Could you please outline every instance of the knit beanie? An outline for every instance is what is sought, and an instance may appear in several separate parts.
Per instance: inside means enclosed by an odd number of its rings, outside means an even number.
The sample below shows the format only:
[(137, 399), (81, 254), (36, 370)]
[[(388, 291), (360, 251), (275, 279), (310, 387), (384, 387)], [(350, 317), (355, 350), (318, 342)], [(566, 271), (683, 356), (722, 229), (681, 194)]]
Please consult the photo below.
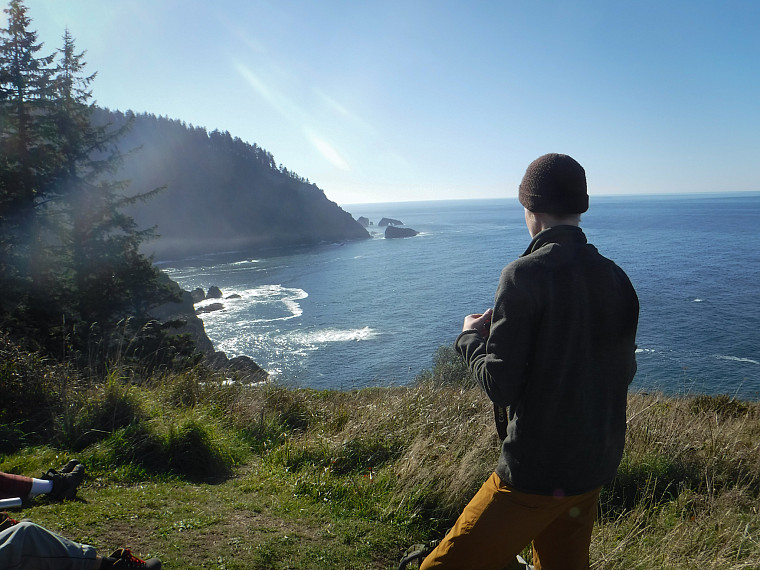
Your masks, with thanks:
[(532, 162), (528, 167), (519, 187), (519, 201), (526, 208), (532, 212), (555, 214), (573, 214), (587, 212), (589, 200), (584, 169), (580, 164), (568, 155), (552, 153), (541, 156)]

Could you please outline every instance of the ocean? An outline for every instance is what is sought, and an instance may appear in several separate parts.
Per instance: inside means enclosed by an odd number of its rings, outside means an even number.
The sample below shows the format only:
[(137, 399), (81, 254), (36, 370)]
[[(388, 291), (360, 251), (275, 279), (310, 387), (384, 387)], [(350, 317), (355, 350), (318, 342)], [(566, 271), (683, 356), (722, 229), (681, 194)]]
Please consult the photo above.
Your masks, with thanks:
[[(522, 253), (530, 242), (522, 208), (515, 199), (344, 205), (353, 216), (372, 219), (373, 240), (292, 249), (257, 257), (242, 251), (158, 263), (184, 289), (217, 285), (226, 297), (223, 310), (201, 314), (207, 333), (215, 346), (230, 356), (248, 355), (280, 381), (304, 387), (341, 389), (408, 384), (431, 365), (436, 350), (455, 341), (465, 315), (491, 307), (501, 268)], [(725, 394), (746, 399), (760, 398), (760, 193), (593, 197), (581, 224), (590, 242), (629, 273), (641, 303), (637, 345), (638, 372), (631, 388), (673, 394)], [(382, 217), (394, 218), (421, 233), (413, 238), (385, 239), (377, 224)]]

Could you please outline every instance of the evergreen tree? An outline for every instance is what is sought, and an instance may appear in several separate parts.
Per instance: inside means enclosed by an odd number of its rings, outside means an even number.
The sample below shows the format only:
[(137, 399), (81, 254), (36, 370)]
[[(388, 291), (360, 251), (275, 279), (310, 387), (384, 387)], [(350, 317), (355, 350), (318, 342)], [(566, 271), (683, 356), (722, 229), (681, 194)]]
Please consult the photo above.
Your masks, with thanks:
[(21, 0), (12, 0), (5, 11), (9, 17), (8, 27), (0, 31), (0, 261), (3, 301), (10, 300), (0, 311), (0, 316), (50, 351), (63, 347), (84, 354), (90, 342), (106, 350), (116, 328), (132, 337), (132, 353), (140, 355), (139, 331), (144, 330), (151, 346), (167, 346), (167, 336), (160, 325), (150, 324), (149, 308), (175, 297), (150, 260), (139, 252), (141, 242), (151, 235), (151, 230), (139, 230), (134, 220), (123, 212), (126, 206), (152, 196), (158, 190), (127, 197), (128, 182), (115, 179), (122, 158), (116, 143), (129, 127), (93, 122), (95, 107), (90, 86), (96, 75), (85, 73), (84, 52), (78, 52), (71, 34), (66, 30), (55, 67), (55, 56), (36, 57), (41, 48)]
[(0, 97), (2, 104), (3, 151), (8, 165), (14, 167), (13, 191), (5, 196), (6, 203), (25, 209), (30, 207), (39, 193), (43, 191), (45, 171), (41, 164), (50, 150), (47, 138), (50, 126), (44, 119), (48, 114), (46, 109), (50, 95), (52, 70), (50, 66), (55, 55), (37, 56), (44, 44), (37, 42), (37, 33), (29, 29), (31, 21), (22, 2), (18, 0), (12, 0), (4, 11), (8, 16), (8, 27), (0, 30)]
[(29, 29), (30, 21), (26, 8), (20, 0), (12, 0), (4, 11), (8, 16), (8, 26), (0, 30), (0, 258), (4, 287), (8, 294), (5, 299), (11, 300), (34, 276), (36, 255), (34, 244), (39, 241), (42, 231), (36, 215), (36, 208), (44, 202), (45, 196), (50, 187), (50, 171), (55, 168), (54, 149), (52, 145), (48, 107), (50, 94), (53, 55), (38, 56), (43, 44), (37, 42), (37, 33)]
[(95, 107), (89, 87), (96, 75), (85, 73), (84, 52), (78, 53), (68, 29), (64, 34), (54, 81), (54, 119), (61, 160), (56, 192), (61, 198), (57, 211), (62, 215), (61, 256), (69, 261), (72, 279), (74, 318), (88, 329), (96, 322), (103, 332), (112, 330), (121, 319), (132, 316), (138, 324), (147, 322), (149, 306), (172, 298), (166, 288), (157, 281), (158, 273), (150, 259), (139, 253), (140, 244), (152, 234), (152, 230), (139, 230), (133, 219), (124, 213), (123, 209), (136, 201), (148, 199), (161, 189), (129, 197), (124, 194), (130, 183), (114, 179), (123, 159), (115, 143), (129, 128), (129, 122), (117, 129), (108, 124), (94, 124), (93, 117)]

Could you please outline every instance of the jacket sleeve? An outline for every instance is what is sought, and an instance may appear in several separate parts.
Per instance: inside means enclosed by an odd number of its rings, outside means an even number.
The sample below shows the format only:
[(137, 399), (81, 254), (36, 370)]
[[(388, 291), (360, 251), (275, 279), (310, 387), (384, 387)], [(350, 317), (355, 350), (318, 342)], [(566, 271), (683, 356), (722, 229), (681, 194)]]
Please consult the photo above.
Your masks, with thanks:
[(539, 317), (536, 313), (534, 301), (530, 292), (530, 288), (518, 287), (512, 265), (506, 267), (502, 273), (496, 295), (489, 338), (486, 340), (475, 331), (462, 331), (455, 343), (455, 348), (462, 356), (476, 379), (488, 396), (490, 400), (499, 406), (509, 407), (518, 399), (526, 384), (529, 371), (528, 366), (536, 322)]

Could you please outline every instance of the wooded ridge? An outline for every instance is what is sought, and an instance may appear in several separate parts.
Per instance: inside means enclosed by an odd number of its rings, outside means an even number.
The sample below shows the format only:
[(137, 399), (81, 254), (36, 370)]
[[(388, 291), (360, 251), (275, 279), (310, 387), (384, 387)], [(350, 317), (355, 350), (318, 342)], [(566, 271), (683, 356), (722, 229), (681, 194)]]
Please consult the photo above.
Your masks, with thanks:
[(249, 144), (227, 132), (211, 131), (176, 120), (148, 114), (136, 114), (101, 110), (94, 114), (94, 120), (118, 127), (131, 121), (131, 127), (118, 143), (125, 160), (121, 173), (135, 189), (161, 187), (165, 188), (148, 202), (137, 202), (127, 210), (140, 227), (156, 227), (157, 238), (144, 244), (144, 250), (160, 258), (235, 250), (260, 251), (273, 248), (370, 238), (368, 232), (334, 202), (330, 201), (319, 187), (276, 163), (273, 155), (254, 143)]

